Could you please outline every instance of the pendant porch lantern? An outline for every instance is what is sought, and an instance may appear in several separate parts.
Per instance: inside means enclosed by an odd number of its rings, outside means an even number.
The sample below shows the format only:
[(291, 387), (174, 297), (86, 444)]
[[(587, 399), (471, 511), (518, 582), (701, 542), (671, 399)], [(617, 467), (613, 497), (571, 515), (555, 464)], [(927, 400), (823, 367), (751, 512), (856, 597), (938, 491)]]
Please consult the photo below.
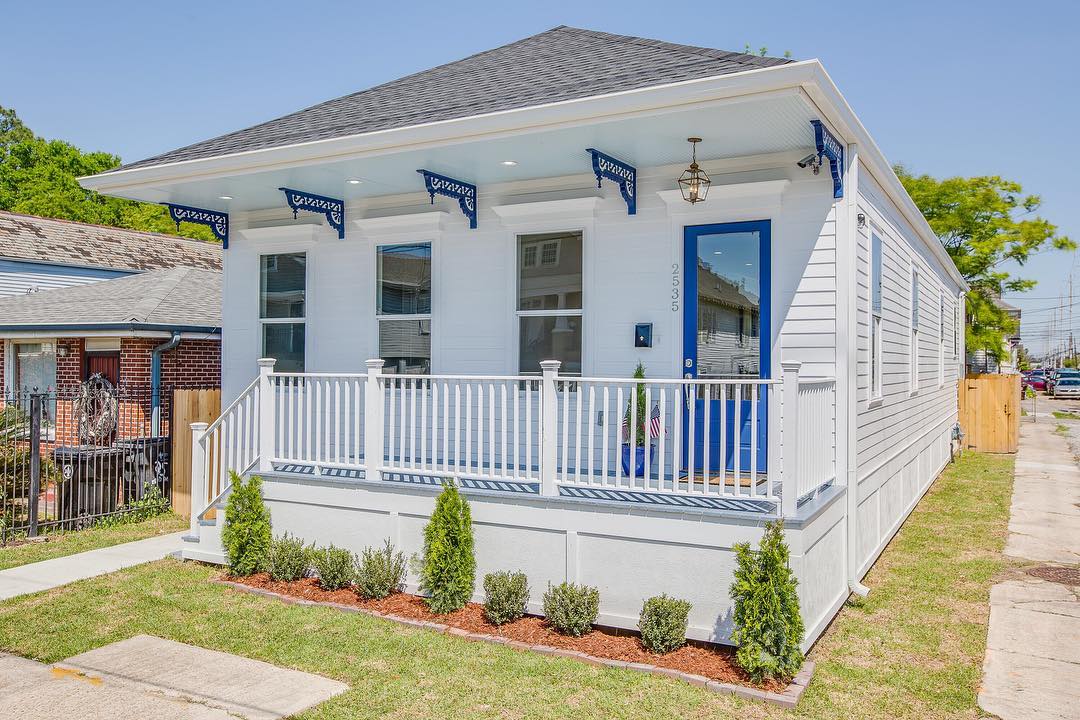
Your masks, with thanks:
[(711, 184), (711, 180), (705, 171), (701, 169), (696, 161), (696, 145), (702, 138), (691, 137), (687, 140), (692, 144), (692, 161), (688, 169), (683, 172), (678, 180), (683, 199), (692, 204), (705, 201)]

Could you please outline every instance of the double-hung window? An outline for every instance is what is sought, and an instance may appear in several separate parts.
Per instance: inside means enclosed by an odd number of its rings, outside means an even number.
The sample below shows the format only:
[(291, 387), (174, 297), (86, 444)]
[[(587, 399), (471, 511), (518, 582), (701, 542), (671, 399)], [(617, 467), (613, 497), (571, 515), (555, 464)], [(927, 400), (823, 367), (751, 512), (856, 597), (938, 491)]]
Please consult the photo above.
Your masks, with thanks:
[(404, 374), (428, 374), (431, 370), (432, 247), (430, 242), (416, 244), (379, 246), (376, 251), (377, 313), (379, 356), (384, 360), (386, 372)]
[(910, 392), (917, 392), (919, 380), (919, 343), (918, 339), (919, 321), (919, 275), (913, 264), (911, 274), (911, 313), (910, 336)]
[(871, 292), (870, 337), (870, 399), (882, 398), (882, 243), (879, 235), (873, 234), (871, 238), (870, 278)]
[(521, 373), (539, 373), (542, 360), (558, 360), (562, 362), (560, 374), (580, 374), (582, 369), (583, 259), (582, 231), (522, 235), (518, 236), (517, 310), (519, 339), (519, 369)]
[(939, 387), (944, 385), (945, 381), (945, 330), (944, 326), (945, 312), (945, 300), (943, 291), (939, 291), (939, 327), (938, 380)]
[(262, 356), (276, 358), (275, 370), (279, 372), (304, 372), (305, 365), (306, 293), (306, 253), (263, 254), (260, 258), (260, 297), (259, 295)]

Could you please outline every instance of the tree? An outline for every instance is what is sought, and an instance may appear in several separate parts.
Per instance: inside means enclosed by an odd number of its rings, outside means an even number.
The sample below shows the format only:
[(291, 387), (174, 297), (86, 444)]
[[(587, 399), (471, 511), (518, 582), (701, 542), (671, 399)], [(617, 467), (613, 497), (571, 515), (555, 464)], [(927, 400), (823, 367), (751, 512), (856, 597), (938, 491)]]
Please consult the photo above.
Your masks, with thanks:
[(1073, 250), (1077, 245), (1066, 236), (1059, 234), (1057, 226), (1037, 215), (1042, 199), (1036, 195), (1024, 195), (1021, 184), (998, 176), (954, 177), (940, 180), (925, 174), (916, 176), (902, 166), (895, 166), (896, 173), (938, 237), (959, 271), (971, 287), (966, 299), (966, 344), (968, 351), (982, 350), (1000, 361), (1005, 358), (1004, 338), (1018, 333), (1017, 322), (994, 301), (1004, 292), (1023, 292), (1034, 288), (1035, 281), (1012, 276), (1000, 266), (1010, 261), (1022, 266), (1035, 254), (1048, 250)]
[(179, 231), (169, 217), (165, 208), (159, 205), (109, 197), (84, 189), (78, 182), (78, 177), (107, 171), (120, 166), (120, 157), (104, 152), (85, 152), (67, 142), (37, 137), (17, 116), (13, 110), (0, 106), (0, 209), (20, 213), (139, 230), (178, 234), (203, 240), (216, 241), (209, 229), (201, 226), (183, 225)]
[(464, 607), (473, 594), (475, 581), (475, 566), (474, 543), (469, 504), (452, 482), (447, 482), (437, 498), (434, 511), (424, 530), (424, 543), (420, 582), (421, 589), (429, 595), (425, 600), (432, 611), (439, 614), (449, 613)]

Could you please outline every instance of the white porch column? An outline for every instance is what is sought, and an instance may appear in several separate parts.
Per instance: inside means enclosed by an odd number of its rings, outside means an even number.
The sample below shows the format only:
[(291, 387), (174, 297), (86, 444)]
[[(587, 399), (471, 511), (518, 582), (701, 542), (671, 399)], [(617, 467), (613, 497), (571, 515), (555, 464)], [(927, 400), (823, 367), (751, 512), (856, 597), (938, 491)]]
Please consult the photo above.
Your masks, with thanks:
[(207, 487), (206, 466), (206, 452), (204, 441), (208, 423), (204, 422), (194, 422), (190, 424), (191, 438), (191, 443), (190, 518), (190, 536), (198, 538), (199, 530), (199, 515), (205, 508), (209, 500)]
[(782, 427), (783, 450), (781, 475), (782, 489), (782, 497), (781, 506), (782, 516), (786, 518), (795, 516), (798, 496), (797, 483), (799, 468), (798, 413), (798, 388), (801, 363), (792, 361), (781, 361), (783, 406)]
[(277, 361), (273, 358), (261, 358), (256, 361), (259, 367), (258, 428), (259, 472), (268, 472), (272, 470), (272, 458), (275, 453), (276, 401), (274, 386), (270, 376)]
[(367, 379), (365, 389), (365, 396), (363, 426), (364, 432), (364, 457), (365, 477), (370, 480), (382, 480), (383, 447), (384, 443), (384, 403), (385, 387), (382, 372), (384, 359), (370, 359), (366, 362), (367, 370)]
[(561, 361), (553, 360), (540, 361), (542, 371), (541, 396), (540, 439), (541, 450), (540, 461), (541, 495), (554, 496), (558, 494), (556, 483), (557, 449), (557, 382)]

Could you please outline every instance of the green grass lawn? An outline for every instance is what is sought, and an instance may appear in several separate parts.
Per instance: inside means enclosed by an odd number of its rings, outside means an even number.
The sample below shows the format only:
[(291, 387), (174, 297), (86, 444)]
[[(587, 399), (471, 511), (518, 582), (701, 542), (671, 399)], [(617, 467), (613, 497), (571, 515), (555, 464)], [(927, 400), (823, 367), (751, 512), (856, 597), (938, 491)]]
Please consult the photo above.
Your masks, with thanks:
[(777, 718), (795, 716), (819, 718), (977, 718), (976, 696), (985, 644), (990, 580), (1001, 568), (1012, 476), (1012, 458), (970, 454), (938, 480), (864, 582), (872, 588), (870, 598), (845, 608), (810, 654), (819, 665), (815, 678), (795, 713), (698, 689), (676, 681), (467, 641), (327, 608), (292, 606), (208, 583), (216, 568), (167, 560), (25, 598), (0, 603), (0, 649), (50, 662), (143, 632), (327, 675), (350, 684), (352, 690), (302, 715), (306, 718)]
[(1080, 420), (1080, 415), (1072, 412), (1062, 411), (1053, 411), (1052, 414), (1055, 419), (1064, 420)]
[(145, 521), (104, 528), (93, 528), (85, 530), (45, 535), (41, 540), (19, 544), (0, 546), (0, 570), (6, 569), (40, 561), (146, 538), (165, 533), (177, 532), (189, 527), (186, 520), (172, 513), (166, 513)]

